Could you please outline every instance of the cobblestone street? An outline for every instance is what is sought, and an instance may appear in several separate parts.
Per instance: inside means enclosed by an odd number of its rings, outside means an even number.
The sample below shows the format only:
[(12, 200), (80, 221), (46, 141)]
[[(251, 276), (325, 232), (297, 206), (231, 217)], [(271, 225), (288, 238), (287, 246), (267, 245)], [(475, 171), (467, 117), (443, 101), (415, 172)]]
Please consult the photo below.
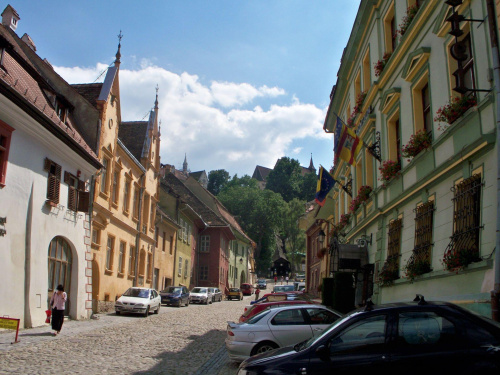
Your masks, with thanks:
[(0, 334), (0, 374), (52, 374), (56, 373), (91, 374), (198, 374), (228, 375), (237, 373), (238, 365), (229, 361), (224, 344), (228, 320), (237, 321), (245, 307), (255, 296), (247, 297), (242, 301), (224, 301), (206, 305), (191, 304), (187, 307), (162, 307), (159, 315), (150, 315), (147, 319), (139, 316), (107, 314), (99, 315), (99, 319), (84, 321), (65, 321), (61, 334), (56, 337), (52, 337), (50, 326), (20, 330), (18, 344), (11, 344), (15, 337), (15, 331), (5, 331)]

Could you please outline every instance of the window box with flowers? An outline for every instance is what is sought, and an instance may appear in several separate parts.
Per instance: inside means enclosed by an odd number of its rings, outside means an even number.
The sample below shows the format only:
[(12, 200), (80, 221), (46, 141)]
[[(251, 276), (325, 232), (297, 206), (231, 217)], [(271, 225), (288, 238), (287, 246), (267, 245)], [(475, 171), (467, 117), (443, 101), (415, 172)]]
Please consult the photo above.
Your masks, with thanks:
[(367, 91), (363, 91), (357, 96), (355, 106), (348, 120), (347, 119), (347, 124), (350, 128), (354, 125), (354, 121), (356, 117), (359, 113), (361, 113), (362, 106), (365, 100), (367, 95)]
[(383, 188), (390, 181), (395, 177), (399, 175), (400, 174), (401, 166), (399, 162), (390, 160), (387, 160), (383, 162), (379, 168), (381, 175), (379, 179), (383, 182)]
[(399, 26), (397, 33), (402, 37), (406, 32), (417, 14), (419, 10), (420, 6), (416, 4), (407, 8), (406, 15), (403, 17), (402, 22)]
[(392, 54), (393, 53), (388, 52), (384, 54), (382, 59), (377, 61), (374, 65), (374, 73), (376, 77), (379, 77), (383, 71)]
[(438, 130), (446, 130), (448, 126), (454, 123), (458, 119), (462, 116), (471, 108), (477, 105), (477, 98), (473, 95), (465, 95), (461, 97), (455, 97), (447, 104), (437, 110), (434, 120), (441, 123), (445, 123), (445, 125), (438, 127)]
[(428, 259), (417, 259), (412, 257), (408, 262), (403, 268), (405, 272), (405, 277), (410, 280), (411, 284), (418, 276), (424, 275), (422, 274), (428, 273), (432, 270), (430, 263)]
[(381, 271), (379, 273), (378, 278), (378, 282), (380, 286), (392, 286), (395, 280), (399, 279), (398, 258), (397, 256), (388, 257), (383, 266)]
[(414, 157), (424, 150), (430, 147), (432, 143), (431, 135), (423, 130), (419, 130), (419, 131), (411, 136), (409, 141), (406, 145), (402, 147), (401, 151), (401, 155), (409, 160)]
[(443, 257), (442, 262), (445, 270), (452, 272), (458, 272), (466, 268), (471, 263), (480, 261), (479, 252), (473, 249), (457, 249), (451, 248), (446, 250)]
[(352, 213), (356, 212), (359, 207), (360, 207), (362, 203), (368, 200), (371, 192), (372, 192), (372, 188), (370, 186), (366, 185), (365, 186), (361, 186), (355, 198), (351, 200), (350, 207), (350, 212)]

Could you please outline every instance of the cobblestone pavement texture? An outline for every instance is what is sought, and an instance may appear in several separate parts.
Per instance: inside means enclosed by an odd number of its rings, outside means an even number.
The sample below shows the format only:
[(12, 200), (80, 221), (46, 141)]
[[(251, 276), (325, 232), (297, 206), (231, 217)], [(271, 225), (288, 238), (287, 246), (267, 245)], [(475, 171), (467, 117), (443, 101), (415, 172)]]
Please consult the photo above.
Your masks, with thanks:
[(97, 319), (81, 321), (66, 320), (59, 336), (52, 336), (49, 324), (41, 327), (20, 330), (18, 343), (12, 344), (15, 338), (15, 331), (4, 331), (0, 333), (0, 374), (116, 374), (229, 375), (237, 373), (238, 364), (230, 361), (224, 343), (226, 333), (227, 321), (237, 321), (244, 309), (255, 296), (246, 296), (242, 301), (224, 301), (206, 305), (191, 304), (187, 307), (162, 307), (158, 315), (151, 315), (147, 318), (131, 315), (100, 314)]

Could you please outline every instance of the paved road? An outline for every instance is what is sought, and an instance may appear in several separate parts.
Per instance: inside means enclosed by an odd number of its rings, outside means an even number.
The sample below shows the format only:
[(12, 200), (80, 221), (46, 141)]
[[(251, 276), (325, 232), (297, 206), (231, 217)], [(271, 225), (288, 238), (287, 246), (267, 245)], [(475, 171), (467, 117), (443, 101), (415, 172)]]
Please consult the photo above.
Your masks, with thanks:
[(247, 297), (242, 301), (223, 301), (208, 305), (191, 305), (179, 308), (162, 306), (160, 315), (151, 315), (147, 318), (130, 315), (126, 316), (110, 314), (99, 315), (99, 319), (83, 321), (65, 321), (60, 336), (52, 337), (50, 326), (22, 330), (19, 334), (20, 343), (11, 344), (15, 336), (14, 331), (5, 331), (0, 334), (0, 374), (122, 374), (229, 375), (237, 373), (238, 365), (229, 361), (224, 344), (228, 320), (237, 321), (245, 307), (255, 296)]

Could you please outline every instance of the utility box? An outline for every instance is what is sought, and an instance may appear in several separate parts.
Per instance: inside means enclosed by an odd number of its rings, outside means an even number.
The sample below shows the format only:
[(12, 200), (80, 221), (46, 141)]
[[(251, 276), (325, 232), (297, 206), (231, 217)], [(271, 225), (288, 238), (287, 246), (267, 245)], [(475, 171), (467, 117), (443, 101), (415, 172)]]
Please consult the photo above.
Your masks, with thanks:
[(332, 277), (323, 279), (322, 304), (342, 313), (346, 313), (352, 311), (355, 307), (354, 301), (355, 294), (353, 288), (353, 283), (352, 272), (335, 272)]

